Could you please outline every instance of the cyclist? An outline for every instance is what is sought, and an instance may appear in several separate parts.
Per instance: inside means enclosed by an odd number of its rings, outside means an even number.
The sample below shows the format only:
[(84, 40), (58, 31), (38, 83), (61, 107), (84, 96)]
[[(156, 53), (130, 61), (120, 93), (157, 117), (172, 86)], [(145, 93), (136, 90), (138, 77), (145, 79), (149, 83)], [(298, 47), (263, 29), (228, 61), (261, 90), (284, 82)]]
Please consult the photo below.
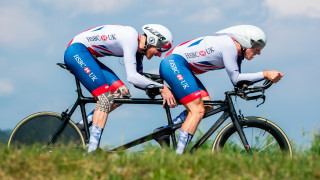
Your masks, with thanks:
[(241, 63), (244, 58), (250, 61), (257, 55), (261, 55), (261, 50), (265, 47), (267, 40), (265, 33), (258, 27), (250, 25), (239, 25), (218, 31), (215, 36), (210, 36), (200, 37), (183, 43), (172, 49), (161, 62), (159, 71), (161, 76), (168, 84), (171, 88), (174, 94), (186, 108), (186, 111), (182, 112), (178, 117), (174, 119), (174, 123), (180, 122), (184, 122), (179, 133), (179, 139), (176, 153), (181, 154), (188, 145), (194, 134), (205, 112), (213, 108), (212, 106), (204, 106), (203, 100), (211, 100), (211, 99), (205, 87), (195, 75), (205, 73), (205, 72), (225, 68), (234, 86), (242, 85), (243, 83), (250, 84), (260, 81), (264, 79), (268, 79), (275, 83), (278, 82), (283, 75), (281, 72), (273, 70), (269, 71), (262, 71), (255, 73), (241, 73)]
[[(123, 98), (130, 95), (129, 90), (113, 71), (99, 61), (97, 58), (107, 56), (112, 56), (123, 57), (128, 81), (137, 87), (143, 89), (152, 84), (161, 87), (160, 93), (165, 101), (172, 107), (175, 103), (175, 99), (170, 90), (165, 86), (149, 79), (141, 75), (142, 69), (142, 64), (143, 56), (150, 60), (153, 56), (161, 57), (162, 53), (168, 50), (172, 47), (172, 33), (165, 27), (158, 24), (147, 24), (142, 27), (144, 34), (139, 35), (135, 29), (129, 26), (113, 25), (104, 25), (92, 28), (81, 33), (74, 37), (67, 47), (64, 57), (65, 64), (80, 81), (91, 93), (97, 102), (92, 119), (92, 126), (90, 133), (88, 152), (91, 152), (97, 149), (109, 113), (121, 104), (114, 104), (114, 98)], [(76, 125), (84, 132), (83, 122), (81, 121)]]

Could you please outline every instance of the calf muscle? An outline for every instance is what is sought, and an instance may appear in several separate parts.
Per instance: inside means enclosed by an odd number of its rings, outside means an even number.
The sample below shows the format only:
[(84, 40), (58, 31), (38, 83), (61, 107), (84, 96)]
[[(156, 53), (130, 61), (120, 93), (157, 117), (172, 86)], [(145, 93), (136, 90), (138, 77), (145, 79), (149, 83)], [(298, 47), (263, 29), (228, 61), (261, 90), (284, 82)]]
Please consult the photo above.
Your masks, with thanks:
[(108, 92), (107, 92), (98, 96), (97, 98), (97, 102), (96, 106), (95, 111), (99, 111), (107, 113), (109, 113), (114, 102), (114, 97), (110, 91)]

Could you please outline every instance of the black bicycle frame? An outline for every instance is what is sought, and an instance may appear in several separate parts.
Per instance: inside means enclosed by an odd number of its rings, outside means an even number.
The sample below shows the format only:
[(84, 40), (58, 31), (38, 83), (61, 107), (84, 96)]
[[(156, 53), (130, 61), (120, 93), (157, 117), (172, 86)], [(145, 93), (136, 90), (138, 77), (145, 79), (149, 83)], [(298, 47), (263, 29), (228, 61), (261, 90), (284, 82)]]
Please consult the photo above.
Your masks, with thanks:
[[(203, 118), (211, 116), (223, 111), (224, 112), (208, 131), (204, 134), (202, 138), (197, 141), (190, 151), (198, 149), (230, 116), (233, 123), (246, 150), (251, 153), (250, 147), (244, 134), (242, 126), (241, 126), (236, 112), (234, 108), (231, 96), (227, 91), (225, 101), (209, 101), (205, 100), (204, 105), (220, 106), (206, 113)], [(75, 77), (77, 89), (76, 91), (78, 95), (76, 101), (70, 111), (68, 109), (62, 113), (62, 121), (51, 140), (48, 143), (48, 145), (55, 142), (56, 139), (59, 135), (78, 106), (80, 106), (80, 108), (86, 132), (86, 136), (89, 137), (89, 127), (85, 108), (85, 104), (90, 103), (96, 103), (95, 99), (91, 97), (85, 97), (83, 96), (79, 80)], [(149, 141), (155, 138), (164, 135), (170, 135), (172, 140), (173, 146), (176, 150), (177, 146), (177, 142), (175, 136), (175, 131), (181, 127), (183, 123), (173, 124), (170, 109), (167, 104), (165, 107), (168, 122), (168, 126), (158, 131), (137, 139), (128, 143), (115, 148), (110, 151), (124, 150), (145, 142)], [(133, 98), (132, 98), (127, 99), (115, 99), (113, 103), (130, 104), (153, 104), (162, 105), (164, 100), (160, 99)], [(88, 140), (90, 138), (84, 138)]]
[[(57, 138), (60, 134), (66, 125), (68, 121), (78, 106), (80, 106), (80, 108), (86, 132), (86, 136), (89, 137), (89, 127), (85, 108), (85, 104), (90, 103), (96, 103), (96, 101), (95, 99), (91, 97), (87, 97), (83, 96), (79, 80), (76, 78), (75, 78), (77, 90), (76, 89), (77, 95), (77, 99), (70, 111), (69, 113), (67, 108), (67, 110), (61, 113), (62, 117), (62, 121), (60, 125), (57, 129), (51, 140), (48, 142), (48, 146), (49, 145), (55, 142)], [(84, 138), (87, 139), (89, 138)]]
[[(199, 148), (230, 116), (236, 129), (237, 130), (246, 150), (251, 153), (250, 147), (247, 141), (234, 108), (233, 105), (232, 100), (229, 95), (226, 95), (226, 101), (209, 101), (205, 100), (203, 105), (221, 106), (206, 113), (203, 118), (211, 116), (224, 111), (224, 112), (216, 122), (212, 126), (195, 144), (190, 150), (191, 152)], [(112, 151), (117, 151), (127, 149), (142, 143), (146, 142), (155, 138), (156, 137), (168, 134), (170, 135), (172, 140), (173, 146), (176, 150), (177, 145), (175, 135), (175, 131), (182, 126), (183, 122), (177, 124), (173, 124), (170, 112), (170, 108), (167, 106), (165, 106), (168, 122), (168, 126), (154, 133), (152, 133), (128, 143), (120, 146), (111, 150)], [(119, 103), (128, 104), (161, 104), (163, 103), (162, 99), (157, 100), (145, 99), (139, 99), (133, 98), (131, 99), (115, 99), (115, 102)]]

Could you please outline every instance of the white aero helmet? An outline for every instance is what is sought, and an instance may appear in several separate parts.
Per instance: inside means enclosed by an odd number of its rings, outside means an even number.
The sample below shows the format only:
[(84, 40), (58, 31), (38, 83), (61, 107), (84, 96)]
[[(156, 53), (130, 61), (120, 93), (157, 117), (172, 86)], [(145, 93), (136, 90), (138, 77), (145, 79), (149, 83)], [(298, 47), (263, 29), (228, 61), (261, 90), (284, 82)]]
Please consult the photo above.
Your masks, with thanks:
[(147, 37), (147, 43), (151, 45), (156, 47), (160, 52), (164, 52), (168, 50), (172, 47), (173, 41), (171, 32), (165, 27), (159, 24), (147, 24), (142, 27), (142, 29), (146, 35)]
[(266, 44), (267, 40), (265, 33), (259, 28), (255, 26), (251, 25), (237, 25), (239, 26), (235, 26), (224, 29), (217, 32), (215, 33), (218, 34), (224, 34), (228, 35), (234, 39), (242, 45), (243, 47), (248, 48), (256, 48), (260, 50), (263, 49)]

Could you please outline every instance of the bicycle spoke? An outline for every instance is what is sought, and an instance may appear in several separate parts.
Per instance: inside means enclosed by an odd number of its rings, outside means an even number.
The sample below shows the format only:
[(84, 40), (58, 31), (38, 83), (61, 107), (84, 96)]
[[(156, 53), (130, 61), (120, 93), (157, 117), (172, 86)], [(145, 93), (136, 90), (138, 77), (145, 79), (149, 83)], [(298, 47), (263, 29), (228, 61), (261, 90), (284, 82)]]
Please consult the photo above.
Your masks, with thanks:
[[(259, 143), (261, 144), (259, 148), (258, 149), (262, 148), (261, 147), (267, 139), (269, 136), (268, 134), (267, 138), (266, 136), (263, 141), (260, 141), (263, 143)], [(261, 132), (264, 132), (262, 136), (263, 137), (265, 135), (266, 131), (264, 130), (260, 130), (260, 133), (259, 134), (261, 134)], [(257, 139), (257, 143), (258, 142), (260, 142), (258, 141), (260, 138), (259, 139), (260, 135), (259, 135)]]
[(268, 147), (277, 142), (275, 141), (274, 141), (259, 151), (257, 152), (259, 153)]

